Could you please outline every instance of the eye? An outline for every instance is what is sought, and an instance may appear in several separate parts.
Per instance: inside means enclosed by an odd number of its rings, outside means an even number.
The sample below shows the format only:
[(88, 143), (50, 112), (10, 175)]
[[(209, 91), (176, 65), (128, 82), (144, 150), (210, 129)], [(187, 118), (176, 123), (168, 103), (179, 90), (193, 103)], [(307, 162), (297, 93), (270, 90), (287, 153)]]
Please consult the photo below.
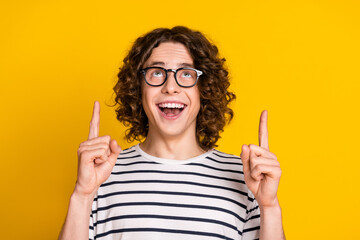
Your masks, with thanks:
[(185, 71), (182, 73), (182, 77), (187, 78), (191, 78), (192, 76), (192, 74), (190, 72), (186, 71)]
[(163, 72), (159, 70), (155, 71), (154, 71), (152, 75), (155, 77), (162, 77), (163, 76)]

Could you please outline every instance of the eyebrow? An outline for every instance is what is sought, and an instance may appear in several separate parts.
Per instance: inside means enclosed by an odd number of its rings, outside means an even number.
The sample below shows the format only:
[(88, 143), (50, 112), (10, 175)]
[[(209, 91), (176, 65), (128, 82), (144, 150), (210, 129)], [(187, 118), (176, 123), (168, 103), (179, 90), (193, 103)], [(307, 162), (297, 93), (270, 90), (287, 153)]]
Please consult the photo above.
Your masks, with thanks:
[[(154, 66), (156, 65), (165, 66), (165, 63), (163, 62), (157, 61), (153, 61), (152, 63), (151, 61), (148, 67)], [(182, 63), (177, 65), (179, 66), (177, 67), (194, 67), (193, 64), (187, 63)]]

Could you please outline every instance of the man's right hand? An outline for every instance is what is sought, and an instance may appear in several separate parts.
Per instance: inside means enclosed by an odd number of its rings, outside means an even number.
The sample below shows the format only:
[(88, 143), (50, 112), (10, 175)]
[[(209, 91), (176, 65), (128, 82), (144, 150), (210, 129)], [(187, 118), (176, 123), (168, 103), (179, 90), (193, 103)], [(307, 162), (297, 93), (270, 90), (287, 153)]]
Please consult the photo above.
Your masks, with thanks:
[(98, 101), (95, 101), (94, 105), (92, 118), (90, 124), (89, 136), (87, 141), (81, 143), (78, 150), (78, 172), (77, 181), (74, 193), (78, 194), (85, 197), (93, 197), (101, 184), (108, 179), (116, 162), (118, 156), (121, 151), (121, 148), (114, 139), (112, 141), (110, 136), (103, 136), (99, 137), (100, 113), (100, 105)]

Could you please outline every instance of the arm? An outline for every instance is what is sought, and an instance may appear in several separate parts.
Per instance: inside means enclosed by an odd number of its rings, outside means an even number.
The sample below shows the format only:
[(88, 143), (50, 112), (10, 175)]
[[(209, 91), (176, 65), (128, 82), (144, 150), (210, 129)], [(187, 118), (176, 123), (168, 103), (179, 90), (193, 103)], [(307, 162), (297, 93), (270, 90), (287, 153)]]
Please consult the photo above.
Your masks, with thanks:
[(285, 238), (282, 223), (282, 217), (281, 210), (277, 196), (277, 192), (281, 174), (281, 170), (280, 165), (275, 154), (269, 151), (267, 124), (267, 111), (263, 111), (260, 118), (259, 135), (259, 146), (252, 144), (242, 146), (241, 158), (243, 162), (243, 166), (244, 176), (246, 184), (253, 194), (259, 205), (260, 211), (260, 240), (284, 240)]
[(78, 151), (78, 174), (75, 189), (71, 196), (67, 215), (63, 226), (59, 236), (59, 240), (89, 240), (89, 223), (93, 200), (100, 185), (110, 176), (112, 169), (115, 164), (121, 149), (117, 144), (115, 140), (111, 140), (110, 136), (105, 136), (99, 137), (99, 129), (100, 107), (99, 103), (96, 101), (94, 105), (93, 115), (90, 124), (90, 130), (88, 140), (80, 144)]
[(59, 236), (59, 240), (66, 239), (80, 239), (78, 240), (85, 239), (89, 239), (89, 219), (93, 198), (92, 196), (83, 196), (75, 191), (71, 196), (68, 211), (65, 222)]
[(282, 217), (281, 208), (279, 204), (271, 208), (264, 208), (260, 207), (260, 239), (262, 240), (275, 239), (284, 240), (286, 239), (284, 233), (282, 223)]

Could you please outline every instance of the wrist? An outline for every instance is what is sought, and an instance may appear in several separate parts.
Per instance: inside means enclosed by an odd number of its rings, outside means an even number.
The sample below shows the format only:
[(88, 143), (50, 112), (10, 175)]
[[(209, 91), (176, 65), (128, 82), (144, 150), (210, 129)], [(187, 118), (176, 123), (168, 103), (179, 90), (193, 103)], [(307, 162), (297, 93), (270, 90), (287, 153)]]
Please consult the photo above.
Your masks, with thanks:
[(280, 211), (281, 213), (281, 209), (278, 199), (276, 198), (272, 204), (266, 205), (260, 205), (259, 203), (259, 206), (261, 213), (269, 213), (267, 212), (275, 213)]
[(97, 191), (95, 191), (91, 193), (85, 193), (79, 190), (80, 189), (76, 186), (71, 196), (71, 201), (75, 201), (84, 204), (88, 204), (92, 203), (93, 200), (95, 196), (96, 192)]
[(68, 211), (65, 222), (60, 234), (59, 239), (89, 239), (89, 221), (91, 214), (92, 209), (93, 199), (95, 195), (83, 194), (76, 187), (71, 195), (70, 200)]
[(70, 198), (70, 206), (74, 207), (76, 210), (74, 211), (78, 211), (81, 212), (87, 216), (89, 216), (91, 212), (93, 202), (93, 198), (95, 197), (82, 195), (74, 191)]
[(276, 198), (276, 200), (275, 204), (264, 206), (260, 206), (259, 204), (261, 218), (260, 216), (260, 239), (264, 240), (271, 239), (271, 240), (275, 239), (284, 240), (285, 238), (284, 232), (282, 224), (282, 211), (279, 203)]

